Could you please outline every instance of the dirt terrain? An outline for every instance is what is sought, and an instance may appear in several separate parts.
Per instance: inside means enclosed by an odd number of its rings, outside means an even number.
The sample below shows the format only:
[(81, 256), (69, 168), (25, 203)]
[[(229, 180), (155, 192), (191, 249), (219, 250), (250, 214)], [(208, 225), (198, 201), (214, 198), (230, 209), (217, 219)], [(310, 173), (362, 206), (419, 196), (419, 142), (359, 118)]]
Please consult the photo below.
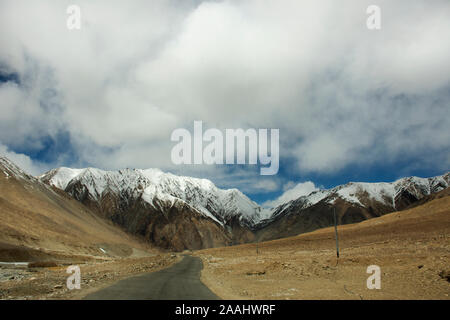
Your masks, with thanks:
[(86, 262), (79, 264), (81, 275), (81, 290), (75, 289), (69, 290), (66, 285), (67, 278), (70, 275), (66, 273), (67, 265), (61, 265), (38, 268), (31, 268), (24, 265), (0, 265), (0, 299), (28, 300), (39, 299), (81, 299), (93, 292), (113, 284), (122, 279), (137, 275), (161, 270), (170, 266), (174, 263), (179, 261), (181, 257), (168, 253), (151, 256), (120, 259), (113, 259), (108, 261)]
[[(251, 244), (197, 251), (192, 254), (201, 257), (204, 266), (201, 279), (219, 298), (227, 299), (450, 299), (450, 197), (446, 196), (431, 201), (419, 207), (351, 225), (339, 226), (340, 258), (336, 260), (334, 233), (333, 227), (294, 237), (256, 244)], [(180, 256), (169, 253), (150, 256), (146, 252), (137, 250), (128, 258), (114, 258), (98, 257), (94, 260), (80, 255), (77, 262), (81, 269), (82, 289), (69, 291), (66, 287), (66, 270), (68, 262), (42, 268), (32, 268), (21, 265), (0, 265), (0, 299), (80, 299), (91, 293), (111, 285), (122, 279), (141, 274), (160, 270), (180, 261)], [(381, 269), (381, 290), (368, 290), (365, 284), (369, 276), (366, 272), (368, 265), (378, 265)]]
[[(356, 224), (339, 226), (340, 258), (336, 260), (334, 229), (328, 228), (294, 237), (254, 244), (203, 250), (195, 252), (203, 261), (202, 281), (219, 297), (226, 299), (450, 299), (450, 188), (425, 200), (431, 200), (413, 209), (392, 213)], [(9, 163), (0, 173), (0, 299), (79, 299), (94, 291), (110, 285), (121, 279), (166, 268), (179, 260), (179, 255), (164, 253), (144, 242), (142, 238), (130, 235), (113, 223), (99, 216), (63, 192), (41, 184)], [(81, 269), (82, 289), (69, 291), (66, 287), (67, 265), (79, 265)], [(368, 265), (378, 265), (381, 269), (381, 290), (367, 290), (366, 281), (369, 276), (366, 272)]]
[[(334, 228), (328, 228), (293, 237), (256, 244), (250, 244), (231, 247), (202, 250), (194, 253), (203, 259), (202, 281), (218, 296), (225, 299), (446, 299), (450, 299), (450, 197), (447, 190), (439, 195), (433, 200), (413, 209), (388, 214), (382, 217), (355, 224), (339, 226), (340, 258), (336, 259)], [(366, 273), (368, 265), (378, 265), (381, 269), (381, 289), (368, 289), (366, 283), (370, 274)]]

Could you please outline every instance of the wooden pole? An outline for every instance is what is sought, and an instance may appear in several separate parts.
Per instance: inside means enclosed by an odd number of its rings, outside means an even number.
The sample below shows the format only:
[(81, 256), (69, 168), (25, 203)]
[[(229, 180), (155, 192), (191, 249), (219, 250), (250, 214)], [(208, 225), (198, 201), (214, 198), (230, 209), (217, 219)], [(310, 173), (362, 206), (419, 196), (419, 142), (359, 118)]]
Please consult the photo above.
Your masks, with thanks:
[(337, 219), (335, 209), (335, 207), (333, 207), (334, 223), (335, 228), (335, 232), (336, 246), (337, 258), (339, 258), (339, 242), (338, 238), (337, 223)]

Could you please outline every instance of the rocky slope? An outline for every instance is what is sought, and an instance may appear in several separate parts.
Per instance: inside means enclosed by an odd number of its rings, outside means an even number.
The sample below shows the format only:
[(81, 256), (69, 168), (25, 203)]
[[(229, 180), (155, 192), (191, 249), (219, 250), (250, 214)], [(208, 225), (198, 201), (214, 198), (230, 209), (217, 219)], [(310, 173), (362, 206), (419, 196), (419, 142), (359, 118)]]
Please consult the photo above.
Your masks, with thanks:
[(332, 207), (336, 210), (339, 224), (353, 223), (380, 216), (387, 213), (400, 210), (420, 201), (425, 201), (426, 197), (448, 187), (449, 181), (449, 174), (432, 178), (422, 178), (412, 177), (400, 179), (392, 183), (350, 183), (327, 190), (319, 190), (269, 210), (261, 207), (252, 201), (237, 189), (224, 190), (217, 188), (210, 180), (178, 176), (155, 169), (140, 170), (136, 169), (128, 169), (116, 171), (105, 171), (93, 168), (81, 169), (57, 168), (40, 177), (41, 181), (65, 191), (78, 200), (107, 218), (122, 226), (130, 233), (144, 236), (149, 241), (161, 247), (174, 250), (197, 249), (286, 237), (333, 225)]
[(383, 215), (391, 212), (403, 210), (415, 204), (423, 203), (428, 196), (448, 188), (450, 180), (450, 172), (444, 175), (430, 178), (409, 177), (400, 179), (392, 183), (357, 183), (353, 182), (330, 189), (315, 191), (308, 195), (281, 205), (273, 209), (271, 218), (259, 222), (257, 234), (258, 240), (266, 240), (287, 237), (333, 225), (334, 221), (332, 209), (336, 210), (339, 225), (358, 222)]
[(91, 257), (121, 257), (130, 255), (136, 250), (146, 250), (151, 248), (144, 241), (134, 238), (107, 220), (102, 218), (65, 193), (60, 190), (54, 189), (32, 176), (27, 174), (7, 159), (0, 156), (0, 261), (29, 261), (47, 259), (69, 259), (76, 256), (80, 259), (87, 259)]
[(262, 209), (237, 189), (223, 190), (218, 188), (209, 180), (178, 176), (155, 169), (140, 170), (130, 169), (115, 171), (105, 171), (93, 168), (81, 169), (57, 168), (40, 177), (41, 181), (57, 188), (64, 190), (75, 198), (89, 207), (98, 211), (105, 217), (122, 226), (130, 233), (141, 235), (153, 243), (161, 247), (174, 250), (197, 249), (244, 242), (253, 240), (253, 234), (249, 229), (264, 217)]

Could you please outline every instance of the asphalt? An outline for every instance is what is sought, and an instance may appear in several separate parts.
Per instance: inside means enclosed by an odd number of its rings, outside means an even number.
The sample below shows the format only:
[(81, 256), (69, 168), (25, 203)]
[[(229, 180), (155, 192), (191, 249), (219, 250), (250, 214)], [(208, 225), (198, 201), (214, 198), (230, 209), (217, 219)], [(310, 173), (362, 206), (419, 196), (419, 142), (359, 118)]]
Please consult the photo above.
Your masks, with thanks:
[(87, 300), (215, 300), (220, 299), (200, 281), (200, 273), (203, 267), (201, 259), (197, 257), (185, 256), (180, 262), (168, 268), (159, 271), (125, 279), (105, 288), (90, 294), (83, 299)]

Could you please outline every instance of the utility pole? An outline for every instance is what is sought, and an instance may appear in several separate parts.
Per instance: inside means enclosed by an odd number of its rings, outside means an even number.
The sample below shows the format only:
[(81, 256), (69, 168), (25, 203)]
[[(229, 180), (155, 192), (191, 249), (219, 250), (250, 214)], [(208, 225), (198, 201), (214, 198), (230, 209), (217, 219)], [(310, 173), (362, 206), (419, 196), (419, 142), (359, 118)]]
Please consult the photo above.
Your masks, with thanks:
[(256, 245), (256, 254), (258, 258), (259, 249), (258, 251), (258, 248), (259, 240), (257, 240)]
[(337, 219), (335, 209), (335, 207), (333, 207), (334, 223), (335, 228), (335, 232), (336, 246), (337, 258), (339, 258), (339, 242), (338, 238), (337, 223)]

